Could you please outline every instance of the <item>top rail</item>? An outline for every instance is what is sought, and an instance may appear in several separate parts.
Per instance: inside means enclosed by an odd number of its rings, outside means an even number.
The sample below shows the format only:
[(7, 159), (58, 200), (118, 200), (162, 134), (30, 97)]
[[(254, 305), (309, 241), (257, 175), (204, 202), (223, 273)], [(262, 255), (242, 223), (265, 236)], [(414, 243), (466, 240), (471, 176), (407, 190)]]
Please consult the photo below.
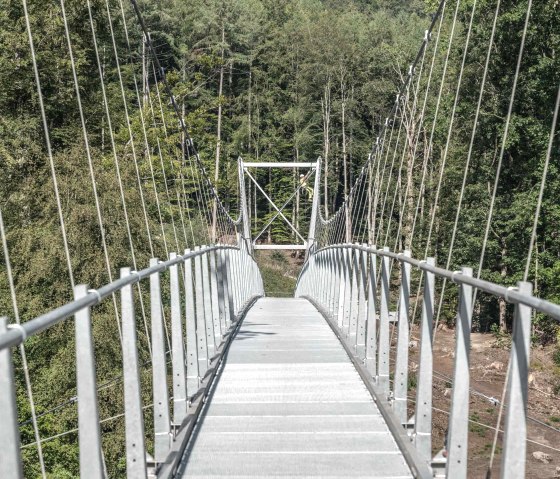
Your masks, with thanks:
[(334, 249), (346, 248), (358, 250), (390, 258), (413, 265), (421, 270), (433, 273), (437, 277), (448, 279), (454, 283), (472, 286), (480, 291), (488, 293), (498, 297), (503, 297), (509, 303), (526, 305), (537, 311), (548, 315), (560, 323), (560, 305), (551, 302), (534, 296), (521, 293), (516, 287), (508, 287), (463, 274), (461, 271), (453, 271), (431, 265), (425, 260), (420, 260), (407, 256), (402, 253), (396, 253), (383, 249), (379, 249), (374, 246), (368, 247), (359, 245), (344, 243), (345, 244), (332, 245), (324, 247), (316, 251), (315, 254), (324, 251)]
[(19, 345), (28, 338), (70, 317), (85, 307), (91, 307), (100, 303), (107, 297), (121, 290), (127, 286), (135, 284), (156, 273), (164, 272), (172, 266), (177, 265), (195, 257), (218, 250), (239, 250), (237, 246), (223, 245), (216, 245), (182, 255), (178, 255), (166, 261), (161, 261), (156, 265), (137, 271), (132, 271), (130, 276), (118, 279), (97, 289), (90, 289), (87, 295), (77, 300), (72, 301), (41, 315), (22, 324), (10, 324), (7, 331), (0, 336), (0, 350)]

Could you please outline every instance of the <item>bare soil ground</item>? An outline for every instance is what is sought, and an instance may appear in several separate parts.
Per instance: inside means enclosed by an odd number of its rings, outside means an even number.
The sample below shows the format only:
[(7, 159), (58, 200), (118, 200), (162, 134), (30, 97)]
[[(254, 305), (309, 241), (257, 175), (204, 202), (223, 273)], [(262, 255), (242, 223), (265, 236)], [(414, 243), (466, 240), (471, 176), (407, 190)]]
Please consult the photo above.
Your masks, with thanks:
[[(493, 399), (501, 400), (509, 359), (509, 345), (497, 347), (495, 335), (490, 334), (472, 333), (471, 344), (470, 384), (471, 388), (469, 438), (469, 478), (485, 478), (489, 467), (492, 448), (500, 407)], [(560, 398), (554, 394), (554, 386), (559, 381), (559, 372), (552, 360), (553, 346), (545, 348), (539, 347), (532, 349), (527, 432), (527, 478), (560, 478)], [(454, 331), (444, 328), (436, 331), (434, 347), (434, 388), (433, 441), (434, 453), (442, 448), (448, 421), (453, 370), (455, 342)], [(496, 450), (490, 477), (499, 477), (503, 435), (499, 433)], [(417, 343), (419, 335), (417, 330), (412, 330), (412, 369), (417, 368)], [(539, 451), (550, 456), (550, 462), (546, 464), (533, 457), (533, 453)], [(499, 430), (502, 430), (507, 409), (505, 407)]]

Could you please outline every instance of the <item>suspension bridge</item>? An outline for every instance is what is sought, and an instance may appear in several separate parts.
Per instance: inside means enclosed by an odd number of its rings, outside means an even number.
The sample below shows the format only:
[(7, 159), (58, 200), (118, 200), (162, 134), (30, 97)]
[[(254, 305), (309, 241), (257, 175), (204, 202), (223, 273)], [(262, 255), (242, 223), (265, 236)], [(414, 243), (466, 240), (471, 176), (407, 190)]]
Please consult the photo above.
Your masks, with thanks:
[[(31, 53), (37, 98), (56, 204), (56, 213), (74, 298), (31, 319), (22, 322), (5, 223), (0, 209), (0, 230), (12, 308), (0, 320), (0, 477), (22, 478), (30, 456), (36, 460), (40, 477), (56, 477), (56, 464), (45, 460), (49, 438), (41, 435), (40, 418), (70, 404), (77, 404), (77, 427), (56, 436), (73, 438), (78, 447), (80, 478), (107, 478), (105, 426), (119, 419), (125, 424), (121, 456), (128, 478), (215, 477), (442, 477), (469, 478), (469, 427), (472, 422), (470, 348), (473, 312), (481, 296), (506, 303), (514, 310), (508, 365), (490, 455), (487, 477), (522, 478), (529, 473), (527, 411), (532, 322), (536, 313), (552, 323), (560, 320), (560, 305), (535, 296), (529, 274), (550, 165), (559, 151), (555, 144), (560, 93), (550, 107), (550, 122), (537, 197), (524, 277), (513, 288), (481, 278), (508, 141), (533, 2), (527, 1), (509, 93), (509, 104), (495, 158), (496, 171), (482, 237), (474, 239), (481, 251), (480, 263), (453, 270), (452, 254), (463, 209), (471, 207), (464, 199), (480, 127), (481, 110), (502, 8), (499, 0), (484, 20), (491, 26), (483, 49), (475, 115), (463, 128), (469, 129), (464, 150), (453, 231), (447, 259), (436, 261), (434, 237), (450, 145), (457, 127), (465, 63), (479, 6), (472, 1), (463, 36), (456, 35), (461, 0), (440, 1), (369, 155), (337, 211), (327, 218), (321, 207), (322, 160), (304, 163), (238, 162), (238, 215), (234, 217), (217, 192), (190, 136), (182, 110), (151, 40), (149, 26), (135, 0), (130, 5), (153, 61), (154, 79), (147, 101), (142, 101), (138, 79), (127, 70), (132, 28), (121, 0), (113, 10), (107, 1), (104, 31), (110, 31), (119, 92), (106, 92), (104, 66), (95, 32), (101, 28), (87, 0), (88, 22), (98, 73), (109, 149), (119, 187), (117, 192), (131, 260), (114, 278), (115, 265), (107, 247), (108, 228), (100, 204), (90, 126), (82, 105), (79, 70), (63, 0), (60, 4), (63, 31), (83, 135), (83, 155), (94, 194), (94, 210), (108, 283), (92, 285), (77, 283), (65, 221), (66, 202), (57, 185), (57, 161), (50, 132), (50, 113), (35, 52), (37, 43), (28, 13), (28, 0), (23, 0), (25, 26)], [(64, 328), (69, 341), (75, 341), (75, 397), (45, 412), (36, 409), (27, 357), (56, 328)], [(453, 311), (456, 319), (448, 422), (443, 443), (434, 440), (434, 339), (444, 306)], [(267, 298), (255, 254), (256, 249), (301, 249), (306, 253), (293, 298)], [(253, 174), (258, 168), (301, 169), (305, 174), (287, 201), (278, 206)], [(254, 231), (246, 189), (248, 180), (269, 202), (275, 213), (262, 230)], [(308, 227), (303, 231), (284, 214), (286, 206), (305, 187), (312, 199)], [(119, 352), (98, 347), (96, 320), (104, 314), (113, 317)], [(299, 242), (291, 244), (258, 242), (273, 221), (283, 219)], [(120, 97), (126, 148), (114, 134), (108, 94)], [(122, 363), (120, 376), (101, 383), (99, 373), (110, 354), (118, 354)], [(150, 261), (143, 264), (135, 235), (145, 227)], [(141, 221), (132, 221), (130, 189), (137, 190)], [(128, 52), (119, 51), (113, 32), (115, 28), (124, 28)], [(452, 68), (452, 47), (459, 37), (463, 54)], [(33, 435), (22, 442), (22, 407)], [(156, 236), (164, 241), (165, 259), (155, 257)], [(170, 154), (164, 145), (173, 134), (181, 138)], [(159, 232), (150, 231), (148, 215), (157, 217)], [(102, 416), (108, 404), (121, 408), (110, 417)], [(560, 443), (539, 445), (558, 452)], [(412, 332), (420, 338), (412, 354)], [(133, 132), (133, 115), (142, 133)], [(164, 181), (157, 183), (155, 171), (160, 171)], [(417, 167), (419, 178), (407, 177)], [(169, 124), (171, 113), (178, 126)]]

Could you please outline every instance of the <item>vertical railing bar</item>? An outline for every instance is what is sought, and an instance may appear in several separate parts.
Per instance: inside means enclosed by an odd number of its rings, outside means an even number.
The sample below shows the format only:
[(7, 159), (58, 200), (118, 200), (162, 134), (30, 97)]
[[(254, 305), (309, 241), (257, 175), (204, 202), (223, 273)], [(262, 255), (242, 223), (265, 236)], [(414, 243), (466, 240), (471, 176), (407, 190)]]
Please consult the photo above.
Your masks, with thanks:
[(225, 282), (226, 282), (224, 273), (223, 268), (222, 250), (217, 250), (215, 253), (218, 296), (218, 310), (220, 323), (220, 327), (223, 335), (227, 332), (226, 316), (225, 297)]
[[(103, 458), (99, 420), (95, 360), (91, 321), (91, 308), (86, 307), (75, 314), (76, 362), (76, 372), (78, 408), (79, 451), (80, 461), (80, 477), (88, 479), (102, 478), (104, 474)], [(81, 284), (74, 287), (74, 299), (78, 300), (88, 295), (88, 285)]]
[[(0, 449), (1, 453), (0, 468), (0, 477), (19, 479), (23, 478), (23, 470), (21, 454), (20, 432), (19, 431), (15, 384), (13, 360), (11, 348), (0, 349), (0, 422), (3, 426), (0, 436)], [(0, 317), (0, 335), (8, 331), (8, 320), (4, 317)]]
[[(516, 304), (514, 314), (513, 333), (507, 389), (506, 402), (508, 406), (505, 421), (503, 450), (500, 477), (510, 479), (521, 479), (525, 477), (526, 471), (526, 457), (528, 382), (528, 376), (530, 360), (531, 322), (532, 311), (530, 307), (520, 304)], [(518, 290), (521, 294), (532, 295), (532, 284), (528, 282), (518, 282)]]
[[(377, 316), (377, 287), (376, 283), (377, 273), (377, 255), (373, 252), (369, 257), (368, 284), (368, 298), (366, 338), (366, 343), (365, 366), (373, 379), (377, 376)], [(377, 249), (373, 245), (372, 249)]]
[[(151, 321), (152, 353), (152, 366), (154, 421), (154, 459), (156, 463), (163, 463), (167, 457), (170, 448), (171, 440), (170, 417), (167, 378), (167, 368), (163, 311), (161, 297), (160, 273), (155, 273), (150, 276), (150, 299)], [(158, 266), (159, 260), (153, 257), (150, 261), (150, 267)]]
[[(199, 372), (198, 352), (199, 352), (196, 327), (196, 321), (195, 300), (193, 284), (193, 276), (192, 271), (193, 263), (191, 257), (184, 262), (184, 272), (185, 278), (184, 282), (185, 292), (185, 311), (186, 333), (186, 390), (188, 402), (195, 395), (200, 386), (200, 378), (204, 373)], [(185, 249), (185, 255), (191, 253), (190, 249)]]
[[(132, 286), (128, 284), (121, 289), (121, 301), (123, 368), (125, 427), (126, 459), (127, 476), (137, 478), (146, 478), (146, 458), (143, 409), (142, 405), (138, 359), (136, 323)], [(122, 268), (120, 275), (123, 279), (130, 275), (130, 268)]]
[[(468, 431), (470, 388), (469, 356), (470, 350), (470, 337), (472, 318), (472, 286), (462, 283), (460, 287), (459, 310), (456, 327), (456, 337), (455, 358), (451, 407), (448, 432), (448, 457), (446, 471), (447, 477), (461, 479), (466, 479), (467, 475), (468, 440)], [(472, 276), (472, 268), (462, 268), (462, 274), (466, 276)]]
[[(171, 312), (171, 331), (172, 353), (172, 370), (173, 410), (173, 423), (175, 427), (180, 426), (187, 414), (186, 379), (185, 368), (184, 339), (182, 324), (181, 303), (178, 266), (174, 265), (169, 268), (170, 278)], [(170, 253), (170, 259), (176, 259), (176, 253)]]
[[(389, 395), (389, 369), (390, 365), (389, 361), (390, 347), (389, 322), (390, 287), (389, 280), (390, 258), (387, 256), (383, 256), (381, 261), (382, 265), (381, 272), (381, 288), (380, 307), (378, 357), (378, 371), (377, 382), (382, 392), (388, 397)], [(389, 248), (384, 246), (383, 250), (389, 253)]]
[[(394, 396), (393, 409), (395, 414), (402, 424), (407, 424), (407, 409), (408, 375), (409, 339), (409, 307), (410, 285), (410, 276), (411, 266), (409, 262), (403, 261), (399, 261), (401, 271), (397, 330), (397, 350), (394, 383)], [(406, 258), (411, 258), (411, 251), (405, 250), (403, 254)]]
[[(356, 351), (358, 358), (365, 360), (366, 327), (366, 317), (367, 313), (366, 308), (366, 293), (367, 271), (367, 252), (357, 249), (356, 253), (359, 257), (358, 286), (358, 317), (357, 328)], [(364, 244), (362, 245), (365, 247), (368, 245)]]
[(353, 248), (349, 248), (351, 271), (351, 285), (350, 308), (350, 314), (349, 329), (348, 333), (349, 343), (353, 348), (355, 352), (356, 349), (358, 317), (359, 305), (358, 277), (359, 273), (359, 250)]
[(222, 341), (223, 333), (220, 320), (220, 316), (218, 288), (216, 258), (215, 252), (213, 251), (208, 253), (209, 257), (210, 271), (210, 284), (212, 312), (214, 335), (216, 347), (219, 347)]
[[(209, 356), (205, 323), (204, 300), (203, 296), (204, 292), (203, 288), (201, 255), (199, 255), (194, 258), (195, 280), (195, 294), (196, 316), (196, 331), (198, 346), (198, 370), (200, 379), (204, 378), (209, 366)], [(201, 250), (197, 245), (195, 248), (195, 252)]]
[(225, 258), (225, 266), (227, 277), (228, 303), (229, 316), (228, 317), (228, 325), (236, 320), (236, 316), (234, 304), (234, 297), (233, 293), (234, 285), (234, 276), (232, 270), (232, 265), (231, 256), (232, 250), (224, 250)]
[[(432, 272), (424, 271), (424, 284), (422, 314), (420, 325), (419, 366), (417, 380), (414, 439), (416, 447), (421, 457), (429, 464), (432, 454), (432, 394), (433, 372), (433, 326), (435, 283), (435, 276)], [(426, 260), (428, 265), (435, 266), (435, 258), (431, 257)]]
[[(216, 348), (215, 339), (212, 306), (210, 285), (209, 270), (208, 253), (201, 254), (202, 279), (203, 295), (205, 322), (207, 340), (207, 344), (209, 359), (213, 358), (216, 352)], [(206, 246), (202, 246), (202, 250), (206, 248)]]

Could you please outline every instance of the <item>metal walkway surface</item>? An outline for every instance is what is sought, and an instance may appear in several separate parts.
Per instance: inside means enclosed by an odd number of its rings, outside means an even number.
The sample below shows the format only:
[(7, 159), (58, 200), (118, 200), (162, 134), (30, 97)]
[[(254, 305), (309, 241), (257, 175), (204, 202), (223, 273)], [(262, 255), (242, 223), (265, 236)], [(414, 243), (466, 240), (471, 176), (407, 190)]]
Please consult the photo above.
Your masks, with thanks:
[(200, 419), (179, 469), (178, 477), (367, 477), (404, 478), (413, 476), (371, 396), (336, 336), (318, 311), (306, 299), (264, 298), (257, 301), (247, 315), (231, 345), (223, 369)]

